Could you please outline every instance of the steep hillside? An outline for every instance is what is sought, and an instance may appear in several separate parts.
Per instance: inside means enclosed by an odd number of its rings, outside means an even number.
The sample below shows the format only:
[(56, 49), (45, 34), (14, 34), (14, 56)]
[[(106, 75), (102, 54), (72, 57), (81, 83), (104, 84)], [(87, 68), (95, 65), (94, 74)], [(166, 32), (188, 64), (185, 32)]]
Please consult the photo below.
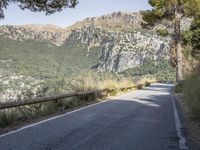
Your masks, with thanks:
[(86, 26), (78, 30), (73, 30), (72, 34), (69, 37), (74, 39), (75, 41), (78, 40), (83, 44), (87, 46), (89, 49), (93, 47), (97, 47), (101, 49), (99, 57), (98, 62), (93, 68), (101, 71), (105, 71), (120, 72), (132, 67), (135, 67), (142, 64), (146, 61), (150, 60), (169, 59), (169, 38), (164, 38), (157, 35), (152, 31), (144, 31), (144, 30), (129, 32), (119, 32), (108, 31), (93, 25), (89, 25), (91, 26)]
[(18, 41), (32, 40), (44, 42), (49, 42), (58, 46), (62, 45), (64, 42), (68, 34), (65, 29), (52, 25), (27, 25), (19, 26), (7, 25), (3, 25), (5, 26), (0, 26), (0, 36), (5, 38), (12, 39)]
[(62, 28), (51, 25), (34, 25), (14, 26), (8, 25), (4, 26), (0, 26), (0, 85), (1, 99), (16, 99), (20, 92), (34, 89), (38, 89), (38, 85), (45, 82), (50, 79), (54, 79), (62, 76), (66, 77), (76, 73), (92, 69), (100, 71), (123, 72), (131, 68), (138, 67), (147, 62), (151, 61), (156, 62), (169, 59), (169, 42), (170, 38), (168, 36), (164, 37), (159, 36), (154, 28), (151, 30), (145, 30), (140, 27), (141, 20), (141, 15), (138, 13), (130, 13), (118, 12), (95, 18), (89, 18), (75, 24), (67, 28)]
[(140, 13), (134, 12), (133, 13), (127, 12), (115, 12), (110, 14), (109, 14), (98, 17), (88, 18), (82, 21), (76, 23), (70, 27), (68, 28), (73, 29), (82, 28), (83, 25), (91, 25), (91, 24), (102, 28), (106, 30), (113, 31), (132, 31), (136, 30), (141, 29), (142, 15), (141, 17)]

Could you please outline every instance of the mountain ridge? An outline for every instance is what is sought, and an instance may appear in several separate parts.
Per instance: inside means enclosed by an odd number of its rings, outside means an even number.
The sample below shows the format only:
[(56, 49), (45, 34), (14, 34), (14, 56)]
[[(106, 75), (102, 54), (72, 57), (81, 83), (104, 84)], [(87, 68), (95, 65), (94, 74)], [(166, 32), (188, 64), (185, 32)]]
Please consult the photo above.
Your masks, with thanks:
[[(88, 56), (91, 48), (92, 49), (96, 48), (100, 50), (98, 58), (98, 63), (90, 67), (95, 68), (100, 71), (105, 71), (120, 72), (130, 68), (131, 67), (135, 67), (141, 64), (150, 59), (153, 60), (160, 59), (161, 55), (163, 59), (169, 59), (169, 47), (168, 45), (170, 41), (170, 37), (162, 37), (157, 34), (154, 28), (148, 30), (141, 28), (142, 17), (140, 13), (135, 12), (131, 13), (125, 12), (114, 12), (114, 13), (103, 15), (99, 17), (87, 18), (82, 21), (78, 22), (73, 25), (66, 28), (59, 27), (54, 25), (49, 25), (31, 24), (19, 26), (13, 26), (9, 25), (5, 26), (0, 26), (0, 37), (6, 38), (17, 41), (25, 42), (29, 40), (52, 44), (58, 47), (60, 47), (69, 40), (72, 41), (78, 45), (84, 45), (87, 49)], [(156, 54), (160, 54), (157, 58)]]
[[(113, 12), (113, 13), (106, 15), (101, 16), (99, 17), (87, 18), (81, 21), (79, 21), (72, 25), (67, 27), (61, 27), (54, 25), (49, 24), (45, 25), (41, 24), (36, 24), (16, 25), (4, 25), (0, 26), (0, 36), (3, 36), (10, 39), (19, 40), (21, 41), (26, 40), (36, 40), (46, 42), (48, 41), (57, 46), (61, 46), (71, 33), (74, 30), (78, 30), (84, 27), (85, 26), (94, 25), (101, 28), (109, 30), (116, 28), (115, 30), (124, 29), (129, 29), (138, 27), (139, 29), (139, 25), (141, 20), (141, 15), (138, 13)], [(112, 21), (112, 26), (111, 24)]]
[[(141, 15), (137, 13), (128, 13), (116, 12), (114, 13), (96, 18), (85, 19), (85, 20), (67, 28), (62, 28), (52, 25), (36, 25), (14, 26), (9, 25), (5, 26), (0, 26), (0, 92), (0, 97), (2, 100), (11, 99), (18, 99), (18, 96), (26, 96), (27, 93), (36, 96), (45, 89), (50, 93), (55, 93), (54, 89), (60, 84), (63, 78), (67, 78), (75, 74), (92, 70), (103, 72), (121, 73), (132, 68), (138, 67), (149, 62), (154, 66), (163, 61), (169, 61), (170, 49), (169, 45), (170, 41), (170, 36), (162, 37), (157, 34), (155, 28), (149, 29), (151, 30), (142, 29), (140, 25), (141, 21)], [(24, 90), (26, 94), (22, 94)], [(150, 72), (144, 72), (147, 74)]]

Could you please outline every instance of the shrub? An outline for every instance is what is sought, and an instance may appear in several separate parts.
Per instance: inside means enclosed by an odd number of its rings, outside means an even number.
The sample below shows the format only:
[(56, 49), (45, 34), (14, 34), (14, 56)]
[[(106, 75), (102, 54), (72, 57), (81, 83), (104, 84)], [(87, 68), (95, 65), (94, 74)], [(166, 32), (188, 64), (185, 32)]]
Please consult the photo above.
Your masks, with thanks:
[(13, 122), (13, 112), (11, 115), (10, 112), (2, 111), (0, 113), (0, 128), (4, 128), (12, 124)]
[(142, 84), (138, 84), (137, 87), (137, 89), (142, 89), (143, 87), (143, 85)]
[(91, 72), (93, 71), (85, 73), (84, 73), (77, 76), (73, 79), (72, 79), (71, 83), (71, 87), (73, 91), (85, 92), (87, 91), (103, 89), (112, 89), (126, 87), (134, 86), (135, 85), (133, 79), (131, 78), (118, 75), (110, 73), (98, 72)]
[(145, 87), (147, 87), (151, 86), (151, 83), (147, 81), (145, 83)]
[[(52, 80), (52, 82), (48, 82), (47, 88), (48, 86), (54, 94), (61, 93), (65, 90), (63, 85), (67, 84), (69, 86), (67, 90), (82, 92), (104, 89), (112, 89), (125, 87), (129, 87), (134, 85), (133, 79), (111, 73), (106, 73), (94, 72), (89, 72), (80, 74), (68, 79), (70, 81), (64, 81), (64, 79)], [(40, 117), (49, 115), (56, 112), (55, 111), (61, 110), (62, 111), (65, 109), (87, 104), (88, 102), (93, 101), (98, 97), (102, 97), (103, 94), (93, 94), (95, 95), (89, 94), (91, 95), (86, 95), (78, 97), (65, 100), (66, 99), (60, 100), (56, 103), (54, 102), (50, 102), (38, 104), (29, 105), (16, 108), (9, 109), (4, 111), (0, 111), (0, 128), (4, 128), (13, 124), (13, 122), (23, 121), (27, 121), (29, 119), (34, 119)], [(29, 92), (25, 92), (24, 96), (19, 98), (18, 100), (26, 98), (31, 98), (33, 94), (32, 93), (28, 91)], [(115, 89), (117, 90), (113, 90), (108, 94), (113, 96), (117, 94), (123, 90), (121, 90)], [(42, 92), (36, 93), (36, 96), (42, 96), (46, 94), (46, 89), (44, 92), (42, 89)], [(56, 90), (53, 89), (53, 87), (56, 87)], [(66, 83), (70, 83), (70, 85), (68, 84)]]
[(150, 75), (154, 75), (155, 78), (156, 76), (157, 81), (164, 82), (174, 82), (175, 80), (175, 68), (173, 68), (170, 64), (168, 60), (162, 60), (158, 61), (148, 61), (143, 63), (145, 64), (140, 65), (140, 66), (128, 69), (122, 72), (125, 76), (139, 76)]
[(198, 69), (190, 75), (186, 77), (186, 80), (185, 80), (183, 92), (184, 98), (189, 109), (191, 113), (193, 119), (197, 119), (200, 120), (200, 69)]
[(177, 83), (175, 87), (175, 93), (182, 93), (184, 85), (184, 81)]
[(157, 81), (154, 77), (148, 76), (142, 76), (144, 77), (140, 77), (140, 78), (137, 82), (137, 84), (141, 84), (144, 85), (152, 83), (155, 83)]
[(169, 35), (169, 31), (168, 33), (167, 29), (157, 29), (156, 31), (158, 35), (163, 36), (161, 37), (165, 37)]

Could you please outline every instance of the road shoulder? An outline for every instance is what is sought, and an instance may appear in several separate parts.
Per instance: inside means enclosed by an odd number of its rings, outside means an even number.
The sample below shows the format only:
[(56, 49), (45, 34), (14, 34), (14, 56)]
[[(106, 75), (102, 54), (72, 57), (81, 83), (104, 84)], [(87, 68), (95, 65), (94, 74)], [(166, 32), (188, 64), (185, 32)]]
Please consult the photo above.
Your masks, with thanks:
[(174, 92), (174, 94), (178, 109), (181, 119), (183, 126), (183, 131), (182, 131), (187, 138), (188, 142), (188, 144), (191, 150), (199, 150), (200, 148), (200, 123), (191, 119), (189, 111), (185, 103), (181, 94), (175, 94)]

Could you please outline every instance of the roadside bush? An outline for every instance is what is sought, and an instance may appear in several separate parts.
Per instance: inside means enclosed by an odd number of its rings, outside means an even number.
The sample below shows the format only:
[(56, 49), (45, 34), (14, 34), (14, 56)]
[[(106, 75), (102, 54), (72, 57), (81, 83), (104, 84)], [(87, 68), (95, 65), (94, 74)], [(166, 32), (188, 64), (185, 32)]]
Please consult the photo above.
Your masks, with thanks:
[(182, 93), (184, 85), (184, 81), (177, 83), (175, 87), (175, 93)]
[(200, 120), (200, 68), (197, 69), (197, 70), (190, 75), (186, 77), (186, 80), (185, 80), (183, 92), (184, 98), (189, 109), (191, 113), (191, 115), (193, 119), (197, 119)]
[(137, 87), (137, 89), (142, 89), (143, 87), (143, 85), (142, 84), (138, 84)]
[(145, 87), (147, 87), (151, 86), (151, 83), (147, 81), (146, 83), (145, 81)]
[(142, 78), (141, 76), (137, 82), (137, 84), (140, 84), (146, 86), (146, 85), (149, 86), (147, 85), (151, 86), (148, 84), (152, 83), (156, 83), (157, 80), (155, 80), (157, 79), (151, 76), (143, 76)]
[(118, 75), (110, 73), (98, 72), (88, 72), (79, 75), (75, 77), (71, 80), (71, 89), (74, 91), (84, 92), (93, 90), (106, 89), (110, 89), (126, 87), (134, 86), (135, 84), (132, 78), (126, 77), (125, 77), (122, 75)]
[(156, 32), (157, 34), (163, 37), (165, 37), (169, 35), (169, 33), (167, 29), (157, 29)]
[[(58, 78), (49, 81), (44, 87), (49, 88), (44, 90), (38, 91), (34, 94), (29, 91), (24, 91), (22, 96), (18, 96), (18, 100), (28, 99), (37, 96), (42, 96), (50, 94), (50, 90), (54, 94), (56, 94), (68, 91), (86, 92), (88, 91), (104, 89), (112, 89), (125, 87), (129, 87), (135, 85), (132, 78), (125, 77), (121, 75), (117, 75), (112, 73), (96, 72), (91, 71), (91, 72), (84, 73), (76, 75), (72, 78), (64, 79), (66, 78)], [(82, 96), (74, 98), (64, 99), (57, 102), (50, 102), (38, 104), (29, 105), (16, 108), (7, 109), (0, 112), (0, 129), (12, 125), (13, 123), (22, 122), (41, 117), (53, 114), (53, 113), (61, 111), (62, 112), (67, 109), (83, 105), (85, 105), (89, 102), (93, 101), (97, 98), (104, 96), (104, 94), (100, 95), (97, 94), (91, 95)], [(108, 95), (116, 95), (120, 92), (124, 92), (121, 90), (112, 90)]]

